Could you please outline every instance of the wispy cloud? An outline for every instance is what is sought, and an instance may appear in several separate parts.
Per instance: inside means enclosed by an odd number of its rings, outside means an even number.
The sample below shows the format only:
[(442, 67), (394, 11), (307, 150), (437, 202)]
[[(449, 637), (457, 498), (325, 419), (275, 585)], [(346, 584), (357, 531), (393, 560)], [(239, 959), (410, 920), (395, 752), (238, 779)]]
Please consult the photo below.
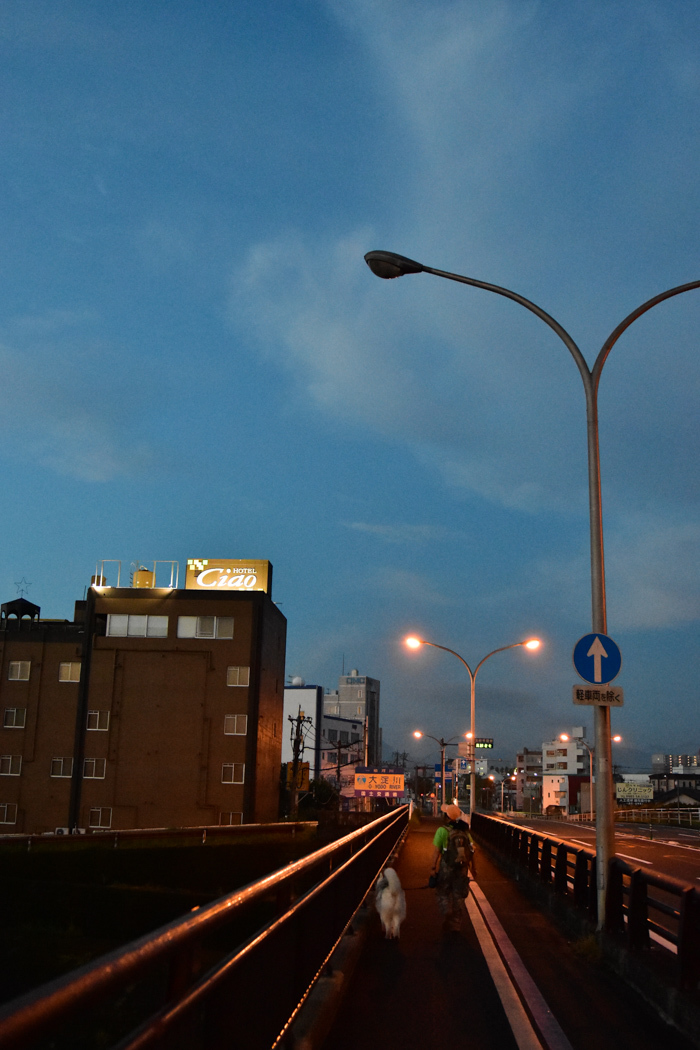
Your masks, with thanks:
[(358, 522), (342, 523), (344, 527), (373, 536), (390, 544), (399, 544), (408, 546), (421, 544), (426, 542), (456, 539), (465, 535), (435, 525), (385, 524)]
[(0, 345), (0, 368), (4, 379), (0, 387), (0, 429), (4, 453), (24, 462), (32, 462), (59, 474), (91, 482), (105, 482), (119, 476), (142, 474), (153, 460), (153, 453), (146, 443), (129, 437), (131, 415), (118, 391), (109, 388), (107, 356), (79, 348), (80, 337), (76, 331), (76, 319), (85, 317), (67, 312), (56, 312), (48, 315), (18, 319), (14, 325), (15, 334), (22, 335), (21, 346)]

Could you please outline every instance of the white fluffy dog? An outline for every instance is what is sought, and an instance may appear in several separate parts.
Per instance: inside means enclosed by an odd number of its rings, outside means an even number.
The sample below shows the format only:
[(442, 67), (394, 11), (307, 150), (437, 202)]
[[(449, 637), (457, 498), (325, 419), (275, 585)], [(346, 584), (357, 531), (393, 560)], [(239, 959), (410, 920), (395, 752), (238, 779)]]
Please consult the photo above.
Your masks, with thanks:
[(381, 920), (386, 938), (399, 938), (400, 926), (406, 914), (406, 908), (405, 895), (398, 876), (393, 868), (386, 867), (377, 881), (375, 899), (376, 908)]

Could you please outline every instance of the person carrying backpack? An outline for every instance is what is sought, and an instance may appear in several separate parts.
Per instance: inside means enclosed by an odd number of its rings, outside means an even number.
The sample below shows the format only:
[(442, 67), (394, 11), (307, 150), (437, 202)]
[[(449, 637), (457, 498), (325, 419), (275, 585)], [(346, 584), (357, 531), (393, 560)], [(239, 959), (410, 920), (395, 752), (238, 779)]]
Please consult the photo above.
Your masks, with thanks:
[(466, 910), (465, 899), (469, 890), (469, 870), (474, 876), (474, 845), (467, 822), (458, 805), (442, 805), (446, 823), (438, 828), (433, 841), (433, 852), (430, 885), (435, 885), (437, 903), (443, 918), (443, 931), (459, 930)]

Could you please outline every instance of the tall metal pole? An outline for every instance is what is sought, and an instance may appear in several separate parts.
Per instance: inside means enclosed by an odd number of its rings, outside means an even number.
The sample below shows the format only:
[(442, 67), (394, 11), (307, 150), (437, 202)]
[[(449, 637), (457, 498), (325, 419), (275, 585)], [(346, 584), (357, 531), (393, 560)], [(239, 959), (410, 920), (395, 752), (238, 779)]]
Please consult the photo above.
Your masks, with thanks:
[(470, 681), (470, 729), (472, 757), (470, 779), (470, 822), (476, 808), (476, 768), (475, 749), (476, 745), (475, 724), (475, 686), (476, 676), (479, 670), (488, 659), (499, 652), (522, 646), (539, 647), (539, 640), (533, 639), (510, 644), (492, 651), (481, 660), (473, 672), (464, 658), (457, 652), (440, 644), (421, 639), (413, 638), (408, 640), (413, 646), (422, 645), (428, 645), (450, 653), (458, 658), (467, 671)]
[[(607, 634), (599, 442), (597, 395), (602, 369), (608, 356), (621, 334), (637, 319), (658, 304), (677, 295), (700, 287), (700, 280), (673, 287), (644, 302), (627, 316), (608, 337), (590, 370), (579, 348), (567, 331), (550, 315), (536, 304), (512, 290), (465, 276), (432, 268), (394, 253), (383, 251), (371, 251), (363, 257), (374, 274), (385, 279), (423, 272), (489, 291), (515, 301), (536, 315), (556, 333), (570, 352), (580, 372), (586, 396), (592, 608), (592, 629), (594, 633)], [(596, 852), (598, 929), (605, 925), (605, 903), (608, 868), (614, 852), (614, 829), (610, 708), (604, 705), (595, 705), (596, 813)]]

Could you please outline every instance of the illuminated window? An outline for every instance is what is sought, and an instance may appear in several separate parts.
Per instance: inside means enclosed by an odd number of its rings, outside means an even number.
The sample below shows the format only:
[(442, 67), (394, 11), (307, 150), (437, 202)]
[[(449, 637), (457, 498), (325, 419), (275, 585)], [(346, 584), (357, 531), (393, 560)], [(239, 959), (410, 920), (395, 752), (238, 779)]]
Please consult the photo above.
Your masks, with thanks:
[(108, 731), (109, 727), (110, 711), (87, 711), (87, 723), (86, 727), (88, 731)]
[(61, 662), (59, 665), (59, 682), (72, 682), (76, 683), (80, 681), (81, 663), (73, 661), (75, 662)]
[(73, 764), (73, 757), (56, 757), (51, 760), (50, 777), (69, 778), (72, 776)]
[(84, 758), (83, 775), (84, 779), (104, 779), (106, 772), (106, 760), (103, 758)]
[(234, 617), (229, 616), (178, 616), (178, 638), (227, 639), (233, 638)]
[(242, 818), (242, 812), (234, 812), (221, 812), (219, 816), (219, 824), (223, 826), (229, 826), (240, 825), (243, 823)]
[(22, 756), (18, 755), (4, 755), (0, 757), (0, 775), (7, 776), (18, 776), (21, 774)]
[(225, 715), (224, 724), (224, 735), (247, 735), (247, 724), (248, 716), (245, 714), (237, 715)]
[(124, 614), (109, 614), (107, 618), (107, 635), (114, 637), (135, 637), (166, 638), (168, 633), (168, 617), (160, 615)]
[(0, 803), (0, 824), (15, 824), (17, 819), (17, 805), (13, 803)]
[(9, 663), (8, 680), (13, 681), (27, 681), (30, 677), (31, 661), (12, 661)]
[(111, 807), (97, 807), (91, 809), (89, 815), (89, 827), (101, 829), (110, 829), (112, 820), (112, 811)]
[(222, 775), (221, 779), (222, 783), (237, 784), (243, 784), (245, 773), (245, 763), (227, 763), (222, 765)]
[(4, 712), (3, 725), (4, 728), (15, 728), (20, 729), (25, 727), (26, 721), (26, 708), (5, 708)]
[(229, 666), (227, 669), (227, 686), (248, 686), (250, 679), (250, 668), (242, 666)]

